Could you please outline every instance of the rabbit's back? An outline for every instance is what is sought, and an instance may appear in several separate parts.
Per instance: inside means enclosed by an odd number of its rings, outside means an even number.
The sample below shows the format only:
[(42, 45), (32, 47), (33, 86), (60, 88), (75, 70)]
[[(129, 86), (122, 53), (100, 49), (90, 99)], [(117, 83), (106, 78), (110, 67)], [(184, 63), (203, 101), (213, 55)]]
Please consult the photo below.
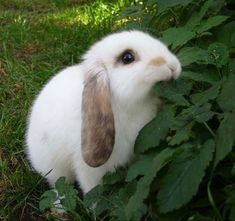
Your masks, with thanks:
[(37, 98), (33, 106), (29, 119), (29, 123), (27, 135), (27, 142), (29, 159), (36, 170), (40, 171), (42, 174), (46, 174), (51, 170), (52, 170), (47, 177), (52, 185), (57, 178), (66, 174), (69, 181), (74, 180), (71, 158), (75, 151), (77, 151), (80, 145), (81, 115), (81, 101), (83, 86), (83, 75), (80, 69), (80, 66), (73, 66), (64, 70), (51, 79), (47, 85), (43, 89)]

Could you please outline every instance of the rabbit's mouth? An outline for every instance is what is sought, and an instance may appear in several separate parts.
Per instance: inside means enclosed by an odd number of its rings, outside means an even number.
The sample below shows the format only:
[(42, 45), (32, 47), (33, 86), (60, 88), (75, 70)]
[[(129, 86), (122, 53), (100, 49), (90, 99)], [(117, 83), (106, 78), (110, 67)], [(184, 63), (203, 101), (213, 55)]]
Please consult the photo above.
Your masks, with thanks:
[(155, 84), (156, 83), (163, 81), (168, 81), (173, 80), (175, 79), (175, 75), (173, 74), (172, 70), (169, 69), (169, 68), (165, 68), (160, 70), (150, 72), (149, 74), (145, 76), (145, 81), (151, 83)]

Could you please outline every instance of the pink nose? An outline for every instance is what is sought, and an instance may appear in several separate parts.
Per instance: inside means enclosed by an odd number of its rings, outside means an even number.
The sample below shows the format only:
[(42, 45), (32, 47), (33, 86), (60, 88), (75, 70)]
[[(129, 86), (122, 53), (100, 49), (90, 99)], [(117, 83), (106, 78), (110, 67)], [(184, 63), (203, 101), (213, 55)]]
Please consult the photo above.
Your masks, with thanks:
[(172, 74), (173, 79), (177, 79), (179, 76), (181, 72), (181, 66), (179, 62), (177, 61), (170, 61), (172, 62), (167, 63), (168, 68), (171, 70), (173, 75)]

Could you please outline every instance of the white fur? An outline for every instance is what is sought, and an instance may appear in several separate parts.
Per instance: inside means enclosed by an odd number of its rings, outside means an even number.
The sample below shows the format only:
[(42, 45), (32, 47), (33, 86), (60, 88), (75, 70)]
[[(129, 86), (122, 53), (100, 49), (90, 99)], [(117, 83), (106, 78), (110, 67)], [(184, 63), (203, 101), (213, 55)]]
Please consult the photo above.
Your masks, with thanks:
[[(116, 167), (126, 165), (133, 154), (133, 148), (135, 140), (140, 129), (156, 115), (157, 109), (157, 105), (156, 98), (151, 97), (150, 92), (153, 85), (157, 82), (172, 78), (176, 79), (182, 70), (178, 59), (167, 48), (164, 44), (145, 33), (137, 31), (125, 31), (123, 32), (110, 35), (93, 45), (84, 57), (83, 63), (65, 69), (52, 78), (39, 94), (33, 106), (29, 119), (29, 123), (27, 133), (27, 152), (32, 165), (38, 172), (45, 175), (52, 170), (47, 176), (49, 183), (53, 186), (56, 180), (61, 176), (65, 176), (68, 182), (78, 181), (82, 189), (85, 193), (98, 184), (99, 184), (104, 174), (109, 171), (114, 171)], [(95, 168), (89, 166), (84, 162), (81, 152), (81, 106), (84, 76), (86, 73), (87, 69), (97, 69), (100, 62), (105, 65), (109, 77), (112, 96), (112, 106), (115, 123), (115, 142), (113, 151), (108, 161), (102, 166)], [(140, 60), (128, 65), (124, 65), (115, 63), (118, 56), (126, 49), (133, 49), (139, 56)], [(159, 66), (149, 64), (151, 60), (158, 57), (163, 57), (167, 63)]]

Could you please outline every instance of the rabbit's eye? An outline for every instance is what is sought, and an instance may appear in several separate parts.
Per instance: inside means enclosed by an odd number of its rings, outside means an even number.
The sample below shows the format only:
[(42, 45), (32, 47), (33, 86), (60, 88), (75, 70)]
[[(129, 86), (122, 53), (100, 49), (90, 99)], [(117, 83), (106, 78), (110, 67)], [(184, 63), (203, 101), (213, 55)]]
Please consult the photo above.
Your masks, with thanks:
[(133, 62), (134, 60), (135, 62), (135, 58), (132, 52), (128, 51), (126, 52), (124, 52), (122, 56), (122, 60), (123, 64), (129, 64)]

